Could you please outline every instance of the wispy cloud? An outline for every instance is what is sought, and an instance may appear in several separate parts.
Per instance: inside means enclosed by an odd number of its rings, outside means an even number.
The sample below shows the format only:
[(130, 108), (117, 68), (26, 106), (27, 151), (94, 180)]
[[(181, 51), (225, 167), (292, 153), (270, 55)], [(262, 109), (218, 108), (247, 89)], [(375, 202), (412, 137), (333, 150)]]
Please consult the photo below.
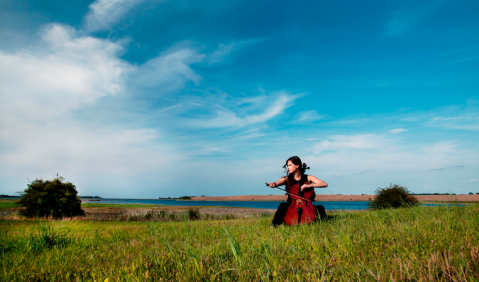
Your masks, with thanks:
[(396, 37), (404, 35), (405, 33), (438, 8), (446, 2), (442, 0), (438, 0), (429, 3), (414, 7), (405, 6), (394, 11), (393, 15), (386, 24), (383, 36), (386, 37)]
[(295, 122), (295, 123), (304, 122), (311, 122), (318, 121), (325, 118), (327, 116), (325, 115), (320, 115), (317, 111), (313, 110), (309, 111), (304, 111), (299, 113), (299, 117)]
[(207, 57), (209, 58), (207, 58), (210, 64), (219, 62), (220, 61), (225, 57), (229, 55), (235, 47), (236, 45), (236, 43), (232, 43), (227, 45), (221, 44), (219, 44), (219, 46), (217, 50), (216, 50)]
[(286, 109), (292, 105), (293, 101), (303, 95), (293, 95), (283, 91), (279, 91), (267, 96), (262, 96), (240, 99), (237, 101), (233, 101), (233, 105), (230, 107), (220, 104), (209, 104), (207, 105), (199, 104), (203, 107), (213, 108), (212, 112), (202, 116), (196, 116), (195, 119), (187, 119), (187, 124), (190, 126), (204, 128), (218, 128), (222, 127), (239, 128), (250, 125), (263, 123), (283, 113)]
[(473, 108), (466, 108), (460, 110), (449, 113), (449, 116), (440, 116), (432, 117), (427, 123), (428, 125), (435, 126), (464, 130), (471, 130), (475, 131), (479, 130), (479, 113), (475, 112)]
[(476, 182), (479, 180), (475, 179), (470, 179), (472, 180), (464, 181), (458, 181), (458, 183), (465, 183), (472, 182)]
[(399, 120), (403, 121), (407, 121), (410, 122), (419, 121), (419, 119), (417, 118), (404, 118)]
[(89, 5), (90, 10), (85, 17), (86, 27), (87, 30), (92, 31), (108, 29), (114, 24), (120, 20), (128, 11), (145, 0), (97, 0)]
[(446, 117), (448, 118), (440, 117), (435, 117), (433, 118), (431, 119), (433, 120), (444, 121), (459, 120), (470, 119), (472, 118), (464, 117)]
[(368, 134), (364, 135), (355, 135), (351, 136), (343, 135), (339, 135), (331, 136), (324, 140), (318, 143), (314, 147), (314, 153), (318, 154), (329, 151), (335, 151), (358, 150), (373, 149), (377, 149), (384, 146), (384, 139), (380, 136), (372, 134)]
[(181, 47), (173, 47), (156, 57), (149, 60), (142, 65), (139, 66), (137, 70), (131, 77), (131, 83), (133, 83), (135, 87), (140, 89), (145, 88), (152, 88), (161, 89), (159, 93), (165, 93), (175, 89), (182, 88), (186, 82), (191, 81), (197, 84), (202, 80), (201, 76), (191, 69), (191, 65), (200, 62), (204, 59), (205, 55), (199, 53), (195, 50), (187, 46)]
[(395, 129), (389, 130), (389, 132), (396, 134), (408, 131), (410, 129), (399, 128)]
[[(477, 167), (478, 163), (475, 159), (478, 155), (477, 151), (460, 147), (454, 142), (416, 143), (410, 141), (406, 142), (402, 139), (392, 139), (376, 134), (368, 134), (366, 135), (335, 135), (323, 137), (322, 141), (316, 143), (312, 148), (307, 146), (302, 154), (303, 161), (307, 162), (312, 169), (311, 174), (317, 173), (317, 177), (330, 180), (330, 187), (340, 187), (344, 192), (355, 187), (348, 186), (355, 179), (365, 186), (379, 187), (391, 183), (399, 183), (407, 186), (411, 183), (422, 183), (416, 179), (427, 181), (442, 179), (445, 185), (437, 185), (437, 189), (446, 189), (450, 183), (450, 179), (460, 174), (468, 175), (472, 169), (460, 168), (465, 166), (456, 164), (461, 161), (469, 164), (473, 167)], [(413, 191), (421, 191), (423, 186), (415, 186)], [(448, 167), (462, 169), (447, 169)], [(313, 150), (313, 154), (307, 153)], [(368, 172), (363, 174), (358, 172)]]
[(462, 53), (473, 50), (474, 53), (477, 53), (477, 49), (479, 49), (479, 45), (472, 45), (474, 46), (470, 46), (453, 50), (446, 52), (442, 54), (441, 55), (441, 56), (445, 56), (454, 55), (460, 53)]

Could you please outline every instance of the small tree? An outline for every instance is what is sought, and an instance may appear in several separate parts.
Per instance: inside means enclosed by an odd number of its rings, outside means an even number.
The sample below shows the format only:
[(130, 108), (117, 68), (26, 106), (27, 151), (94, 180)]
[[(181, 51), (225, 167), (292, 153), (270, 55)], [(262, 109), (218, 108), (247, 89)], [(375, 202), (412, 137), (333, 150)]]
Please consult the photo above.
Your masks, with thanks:
[(419, 205), (418, 200), (414, 196), (410, 194), (406, 187), (400, 186), (396, 184), (393, 187), (391, 184), (389, 188), (378, 188), (375, 192), (376, 196), (373, 201), (368, 202), (368, 206), (374, 209), (396, 208), (403, 207), (409, 207)]
[(65, 182), (63, 177), (57, 175), (56, 179), (50, 180), (37, 179), (28, 184), (26, 189), (22, 192), (22, 198), (18, 203), (27, 208), (21, 212), (22, 214), (28, 217), (41, 216), (52, 216), (55, 218), (69, 217), (81, 215), (84, 215), (84, 211), (81, 208), (81, 201), (77, 196), (76, 186), (69, 182)]

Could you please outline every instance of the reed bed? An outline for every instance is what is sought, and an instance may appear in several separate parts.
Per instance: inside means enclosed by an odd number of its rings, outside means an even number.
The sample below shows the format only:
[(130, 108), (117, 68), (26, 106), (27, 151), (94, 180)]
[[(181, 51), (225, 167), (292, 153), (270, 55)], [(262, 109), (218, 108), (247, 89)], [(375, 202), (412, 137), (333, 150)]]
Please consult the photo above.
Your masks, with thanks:
[[(62, 219), (69, 221), (182, 221), (186, 219), (191, 220), (226, 220), (248, 218), (268, 217), (274, 214), (276, 210), (266, 209), (240, 208), (214, 207), (215, 208), (194, 207), (184, 207), (179, 209), (171, 209), (161, 208), (157, 209), (139, 208), (128, 209), (124, 208), (112, 208), (104, 209), (86, 208), (85, 215), (72, 217)], [(0, 212), (0, 220), (54, 220), (54, 217), (26, 218), (19, 214), (18, 210), (11, 209), (4, 212)]]
[(8, 281), (239, 281), (474, 281), (479, 279), (479, 204), (471, 206), (444, 206), (360, 212), (331, 212), (326, 220), (309, 225), (271, 228), (271, 216), (226, 220), (190, 220), (185, 216), (182, 221), (40, 221), (4, 220), (0, 221), (1, 234), (0, 249), (2, 263), (1, 280)]

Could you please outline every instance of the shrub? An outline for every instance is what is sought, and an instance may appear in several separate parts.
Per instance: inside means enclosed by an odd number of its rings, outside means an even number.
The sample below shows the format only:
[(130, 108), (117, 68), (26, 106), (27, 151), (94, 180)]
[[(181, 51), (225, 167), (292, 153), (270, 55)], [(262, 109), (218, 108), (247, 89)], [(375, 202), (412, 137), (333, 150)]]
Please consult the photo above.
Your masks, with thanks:
[(373, 201), (368, 202), (368, 206), (374, 209), (396, 208), (403, 207), (409, 207), (419, 205), (418, 200), (414, 196), (410, 194), (406, 187), (400, 186), (396, 184), (387, 188), (378, 188), (375, 192), (376, 196)]
[(36, 179), (26, 186), (28, 188), (23, 191), (21, 200), (18, 203), (27, 208), (21, 212), (22, 214), (28, 217), (41, 216), (52, 216), (55, 218), (69, 217), (81, 215), (84, 215), (84, 211), (81, 208), (81, 201), (77, 196), (76, 187), (70, 182), (65, 182), (63, 177), (57, 175), (56, 179), (50, 180)]
[(200, 218), (200, 213), (198, 208), (192, 208), (190, 205), (190, 208), (188, 210), (188, 218), (191, 220), (196, 220)]

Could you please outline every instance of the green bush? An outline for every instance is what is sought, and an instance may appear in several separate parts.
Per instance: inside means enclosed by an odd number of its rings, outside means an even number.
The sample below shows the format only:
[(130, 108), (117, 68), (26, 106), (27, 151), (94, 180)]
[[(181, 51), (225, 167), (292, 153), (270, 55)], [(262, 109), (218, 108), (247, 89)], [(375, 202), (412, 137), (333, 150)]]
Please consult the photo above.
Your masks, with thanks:
[(198, 208), (192, 208), (190, 205), (190, 208), (188, 210), (188, 218), (191, 220), (196, 220), (200, 218), (200, 213)]
[(376, 196), (373, 200), (368, 202), (368, 206), (374, 209), (396, 208), (403, 207), (408, 207), (420, 205), (418, 201), (414, 196), (410, 194), (406, 187), (400, 186), (396, 184), (387, 188), (378, 188), (375, 192)]
[(71, 217), (73, 216), (84, 215), (84, 211), (81, 208), (81, 201), (77, 196), (76, 187), (70, 182), (65, 182), (63, 177), (57, 175), (56, 179), (50, 180), (36, 179), (26, 186), (28, 188), (23, 191), (21, 200), (18, 203), (27, 208), (21, 212), (22, 214), (28, 217), (42, 216), (52, 216), (55, 218)]

